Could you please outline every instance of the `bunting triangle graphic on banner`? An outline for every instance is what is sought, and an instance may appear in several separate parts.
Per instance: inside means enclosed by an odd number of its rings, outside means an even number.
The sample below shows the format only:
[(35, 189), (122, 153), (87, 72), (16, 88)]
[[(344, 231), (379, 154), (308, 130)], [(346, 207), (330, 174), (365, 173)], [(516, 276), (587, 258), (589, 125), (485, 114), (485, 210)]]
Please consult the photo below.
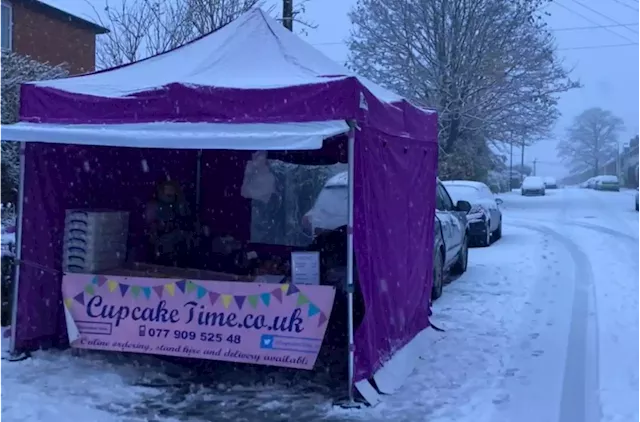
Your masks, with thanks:
[(95, 294), (94, 285), (92, 284), (87, 284), (84, 289), (86, 293), (93, 296)]
[(200, 286), (196, 286), (197, 288), (197, 297), (198, 299), (202, 299), (207, 294), (207, 290), (204, 287)]
[(216, 302), (220, 296), (218, 293), (213, 292), (209, 292), (209, 298), (211, 305), (215, 305)]
[(81, 304), (82, 305), (84, 305), (84, 292), (82, 292), (80, 293), (74, 297), (74, 300)]
[(129, 288), (129, 285), (123, 284), (119, 284), (120, 294), (121, 292), (122, 297), (124, 297)]
[(95, 285), (99, 284), (98, 283), (98, 277), (97, 275), (92, 279), (91, 283)]
[(136, 298), (138, 297), (141, 292), (141, 288), (138, 286), (135, 285), (131, 286), (131, 294)]
[(239, 309), (242, 309), (242, 307), (245, 301), (246, 297), (247, 296), (234, 296), (235, 301)]
[(185, 280), (179, 280), (181, 281), (177, 281), (175, 284), (182, 293), (185, 293), (186, 285), (187, 281)]
[(287, 292), (287, 296), (289, 296), (291, 295), (299, 292), (299, 289), (292, 283), (288, 285), (290, 286), (289, 287)]
[(265, 306), (269, 307), (270, 304), (271, 294), (267, 293), (264, 293), (260, 295), (260, 297)]
[(308, 309), (308, 317), (312, 317), (320, 312), (319, 308), (318, 308), (312, 303), (310, 303)]
[(297, 300), (297, 306), (301, 306), (305, 304), (309, 303), (309, 301), (307, 297), (301, 293), (299, 293)]
[(150, 299), (152, 289), (149, 287), (143, 287), (142, 290), (146, 299)]
[(271, 293), (278, 301), (278, 302), (282, 303), (282, 295), (283, 291), (280, 289), (276, 289)]
[(258, 301), (258, 297), (255, 295), (251, 295), (247, 297), (247, 300), (251, 306), (251, 307), (255, 309), (257, 307)]
[(171, 295), (169, 296), (174, 296), (175, 294), (175, 284), (169, 283), (164, 285), (165, 290)]
[(159, 286), (153, 286), (153, 289), (160, 299), (161, 298), (162, 298), (164, 288), (165, 287), (161, 285)]
[(322, 313), (321, 311), (318, 322), (318, 327), (321, 327), (327, 320), (327, 318), (323, 311)]
[(64, 298), (64, 303), (67, 309), (71, 309), (73, 303), (73, 299), (71, 298), (66, 298), (65, 300)]
[(98, 280), (97, 285), (101, 287), (107, 282), (107, 278), (106, 277), (102, 275), (98, 275), (97, 278)]
[(114, 281), (108, 281), (108, 286), (109, 292), (114, 292), (118, 287), (118, 283)]
[(227, 309), (228, 309), (232, 299), (232, 296), (230, 295), (222, 295), (222, 299), (224, 308)]
[(289, 287), (289, 284), (282, 284), (281, 283), (280, 288), (283, 293), (287, 291)]
[(198, 287), (196, 284), (190, 281), (188, 281), (186, 285), (186, 292), (189, 293), (190, 293), (196, 290)]

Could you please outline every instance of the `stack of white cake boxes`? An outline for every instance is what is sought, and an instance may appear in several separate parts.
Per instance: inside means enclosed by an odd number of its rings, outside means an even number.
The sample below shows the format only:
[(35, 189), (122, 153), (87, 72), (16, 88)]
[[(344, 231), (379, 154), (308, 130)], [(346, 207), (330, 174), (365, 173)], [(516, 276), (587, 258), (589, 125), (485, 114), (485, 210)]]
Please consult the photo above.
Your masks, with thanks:
[(126, 260), (129, 216), (129, 212), (106, 210), (71, 209), (66, 211), (64, 240), (63, 245), (63, 271), (78, 273), (99, 273), (105, 270), (121, 267)]

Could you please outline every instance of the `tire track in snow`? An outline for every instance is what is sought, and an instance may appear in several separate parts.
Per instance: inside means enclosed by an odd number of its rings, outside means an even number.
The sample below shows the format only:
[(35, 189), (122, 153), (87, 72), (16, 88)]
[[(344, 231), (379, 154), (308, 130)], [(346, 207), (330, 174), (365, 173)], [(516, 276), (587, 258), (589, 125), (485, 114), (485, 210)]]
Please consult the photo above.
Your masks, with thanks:
[[(543, 225), (532, 225), (517, 220), (510, 222), (514, 225), (542, 233), (554, 239), (565, 248), (572, 258), (575, 267), (573, 301), (567, 350), (565, 362), (561, 401), (558, 422), (573, 422), (577, 421), (596, 422), (600, 420), (601, 412), (599, 396), (599, 383), (598, 336), (597, 317), (595, 311), (594, 277), (589, 258), (578, 245), (567, 237), (550, 228)], [(588, 311), (593, 308), (593, 312)]]
[(595, 231), (611, 236), (625, 239), (634, 243), (638, 243), (639, 239), (631, 235), (606, 227), (594, 224), (583, 222), (568, 221), (567, 223), (571, 225), (576, 226)]

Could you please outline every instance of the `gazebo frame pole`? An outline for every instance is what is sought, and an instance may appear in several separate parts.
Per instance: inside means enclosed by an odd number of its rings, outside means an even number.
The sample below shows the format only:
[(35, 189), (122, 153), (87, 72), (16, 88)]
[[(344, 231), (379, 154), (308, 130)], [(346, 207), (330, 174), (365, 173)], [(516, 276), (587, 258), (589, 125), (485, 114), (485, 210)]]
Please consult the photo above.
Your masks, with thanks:
[(353, 231), (354, 217), (354, 178), (355, 125), (355, 121), (349, 121), (350, 129), (348, 135), (348, 214), (347, 237), (347, 279), (346, 283), (348, 311), (348, 319), (347, 323), (348, 329), (348, 390), (349, 404), (353, 405), (355, 403), (354, 392), (354, 355), (355, 351), (354, 336), (354, 314), (353, 297), (355, 289), (354, 286), (354, 250)]
[(26, 142), (20, 142), (19, 169), (19, 175), (18, 198), (16, 210), (17, 225), (16, 230), (15, 270), (13, 279), (11, 320), (10, 354), (15, 356), (16, 350), (16, 340), (17, 328), (19, 285), (22, 254), (22, 239), (24, 199), (25, 171), (25, 164)]

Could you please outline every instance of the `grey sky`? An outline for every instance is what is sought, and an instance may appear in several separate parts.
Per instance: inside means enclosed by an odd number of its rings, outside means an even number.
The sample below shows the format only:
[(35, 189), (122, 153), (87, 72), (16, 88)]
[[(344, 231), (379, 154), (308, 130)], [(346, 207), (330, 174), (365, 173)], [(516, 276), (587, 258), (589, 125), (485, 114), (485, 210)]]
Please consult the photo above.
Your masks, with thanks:
[[(554, 29), (560, 51), (568, 66), (574, 68), (572, 76), (582, 82), (585, 87), (562, 96), (560, 103), (561, 117), (555, 129), (556, 139), (564, 135), (564, 128), (569, 125), (573, 117), (586, 108), (597, 106), (610, 110), (625, 121), (626, 129), (620, 140), (622, 144), (638, 133), (639, 119), (639, 97), (638, 0), (555, 0), (546, 8), (551, 15), (548, 19), (549, 27)], [(307, 3), (305, 19), (317, 25), (317, 29), (308, 29), (305, 38), (329, 57), (341, 63), (346, 62), (348, 51), (343, 42), (349, 35), (350, 23), (347, 13), (357, 0), (312, 0)], [(566, 173), (564, 167), (557, 159), (555, 149), (555, 139), (548, 139), (525, 150), (525, 162), (530, 165), (534, 158), (538, 158), (538, 174), (560, 177)], [(90, 5), (101, 11), (104, 7), (104, 0), (45, 0), (45, 2), (85, 17), (93, 17), (94, 13)], [(628, 27), (617, 27), (577, 29), (587, 27), (616, 25), (619, 24), (633, 24)], [(514, 149), (514, 162), (520, 162), (520, 149)], [(591, 46), (623, 45), (615, 47), (591, 48)], [(110, 0), (110, 4), (114, 5), (121, 0)], [(267, 2), (279, 5), (277, 0)]]

